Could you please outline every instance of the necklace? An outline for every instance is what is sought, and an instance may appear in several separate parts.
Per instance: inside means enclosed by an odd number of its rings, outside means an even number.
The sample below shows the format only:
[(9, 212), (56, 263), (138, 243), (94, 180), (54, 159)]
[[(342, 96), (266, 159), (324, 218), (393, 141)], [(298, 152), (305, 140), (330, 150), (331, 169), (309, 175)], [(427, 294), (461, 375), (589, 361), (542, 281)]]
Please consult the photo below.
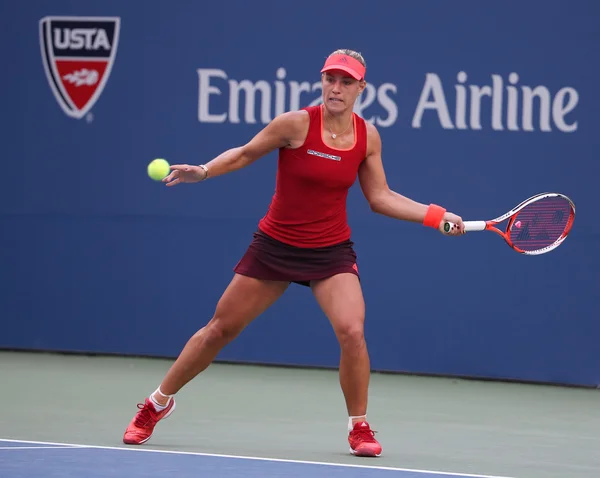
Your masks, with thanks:
[(326, 118), (327, 127), (331, 135), (332, 139), (336, 139), (338, 135), (342, 135), (348, 131), (353, 122), (353, 117), (351, 117), (351, 120), (346, 129), (341, 133), (337, 134), (333, 132), (329, 126), (329, 123)]

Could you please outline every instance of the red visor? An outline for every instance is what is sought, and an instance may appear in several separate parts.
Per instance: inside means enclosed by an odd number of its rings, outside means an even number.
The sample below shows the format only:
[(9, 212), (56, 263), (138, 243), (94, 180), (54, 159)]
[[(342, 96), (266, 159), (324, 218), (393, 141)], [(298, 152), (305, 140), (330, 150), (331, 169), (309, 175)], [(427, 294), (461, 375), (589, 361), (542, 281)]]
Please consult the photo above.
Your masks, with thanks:
[(357, 80), (361, 80), (364, 79), (366, 71), (365, 67), (356, 59), (350, 56), (342, 54), (336, 54), (327, 58), (324, 66), (321, 72), (336, 70), (344, 71)]

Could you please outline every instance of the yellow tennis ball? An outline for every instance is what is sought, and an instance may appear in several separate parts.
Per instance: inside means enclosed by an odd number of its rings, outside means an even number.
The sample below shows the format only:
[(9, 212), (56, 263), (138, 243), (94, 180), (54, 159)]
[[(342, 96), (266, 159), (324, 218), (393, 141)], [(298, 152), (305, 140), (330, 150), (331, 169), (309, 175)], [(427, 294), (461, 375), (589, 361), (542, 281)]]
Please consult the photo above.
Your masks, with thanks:
[(160, 181), (170, 173), (170, 165), (165, 159), (159, 158), (155, 159), (148, 164), (147, 171), (150, 178), (156, 181)]

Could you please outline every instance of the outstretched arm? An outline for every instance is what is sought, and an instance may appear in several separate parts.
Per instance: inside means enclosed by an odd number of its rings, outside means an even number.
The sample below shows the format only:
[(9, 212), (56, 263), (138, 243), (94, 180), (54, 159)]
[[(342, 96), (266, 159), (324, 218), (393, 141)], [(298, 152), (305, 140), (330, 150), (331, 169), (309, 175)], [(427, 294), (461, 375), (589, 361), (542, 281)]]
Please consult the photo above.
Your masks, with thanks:
[[(381, 139), (375, 126), (367, 123), (367, 156), (359, 170), (359, 180), (362, 191), (369, 204), (372, 211), (393, 218), (412, 222), (423, 223), (429, 209), (429, 205), (422, 204), (399, 194), (389, 188), (386, 178), (381, 155)], [(442, 219), (455, 223), (458, 227), (452, 230), (451, 235), (464, 233), (464, 226), (460, 217), (447, 211)], [(440, 231), (443, 226), (443, 220), (440, 226)]]
[(162, 180), (169, 186), (173, 186), (182, 183), (198, 182), (209, 177), (215, 177), (235, 171), (245, 167), (262, 157), (275, 150), (289, 145), (301, 134), (306, 122), (306, 115), (303, 111), (286, 112), (277, 117), (248, 142), (243, 146), (232, 148), (222, 153), (204, 165), (204, 168), (200, 166), (185, 164), (172, 165), (170, 174)]

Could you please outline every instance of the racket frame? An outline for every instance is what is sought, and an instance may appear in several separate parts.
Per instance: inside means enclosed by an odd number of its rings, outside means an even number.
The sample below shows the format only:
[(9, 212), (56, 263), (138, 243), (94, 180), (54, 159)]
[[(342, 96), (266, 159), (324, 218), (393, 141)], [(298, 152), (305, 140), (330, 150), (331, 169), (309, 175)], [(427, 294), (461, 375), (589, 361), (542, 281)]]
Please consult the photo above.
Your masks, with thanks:
[[(551, 251), (560, 245), (566, 238), (572, 227), (575, 216), (575, 206), (572, 200), (563, 194), (547, 192), (535, 195), (525, 200), (515, 207), (503, 215), (491, 220), (483, 221), (464, 221), (465, 231), (470, 232), (482, 231), (486, 230), (494, 232), (501, 236), (510, 247), (521, 254), (530, 255), (540, 255)], [(516, 219), (520, 211), (530, 204), (549, 197), (559, 197), (567, 200), (570, 205), (571, 213), (564, 230), (559, 238), (551, 244), (545, 247), (532, 251), (525, 251), (515, 246), (512, 242), (509, 234)], [(510, 219), (504, 232), (495, 226), (507, 219)], [(448, 223), (450, 229), (455, 225)]]

